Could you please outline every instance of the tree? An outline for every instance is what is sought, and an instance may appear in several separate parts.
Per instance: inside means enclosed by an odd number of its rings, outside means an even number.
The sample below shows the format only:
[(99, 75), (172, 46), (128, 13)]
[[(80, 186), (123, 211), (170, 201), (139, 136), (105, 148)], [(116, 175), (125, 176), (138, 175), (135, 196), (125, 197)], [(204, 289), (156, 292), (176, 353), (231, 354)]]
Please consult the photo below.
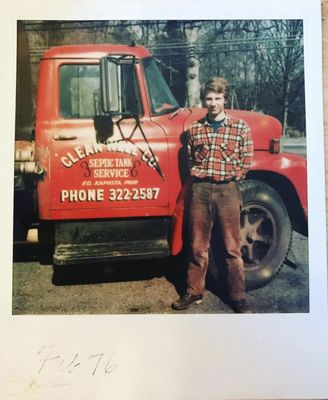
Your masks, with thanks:
[(302, 41), (303, 33), (302, 21), (296, 20), (278, 20), (270, 23), (269, 35), (271, 48), (260, 46), (258, 49), (258, 54), (262, 61), (268, 76), (268, 82), (271, 87), (271, 92), (275, 99), (279, 118), (283, 124), (283, 134), (285, 135), (288, 128), (288, 124), (294, 122), (289, 119), (290, 113), (300, 106), (300, 99), (303, 104), (301, 114), (304, 114), (304, 58)]
[(199, 33), (201, 27), (199, 22), (184, 22), (184, 32), (187, 48), (187, 65), (186, 76), (187, 98), (187, 105), (191, 107), (200, 105), (200, 61), (197, 48), (197, 41)]

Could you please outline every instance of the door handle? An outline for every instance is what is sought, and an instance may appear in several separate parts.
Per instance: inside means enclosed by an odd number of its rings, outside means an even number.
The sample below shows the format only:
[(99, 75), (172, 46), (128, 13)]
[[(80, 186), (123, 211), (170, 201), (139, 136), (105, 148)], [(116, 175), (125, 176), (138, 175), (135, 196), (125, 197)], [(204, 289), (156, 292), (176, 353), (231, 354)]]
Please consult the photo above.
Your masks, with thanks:
[(71, 135), (57, 135), (52, 137), (54, 138), (52, 139), (59, 141), (73, 140), (77, 139), (77, 136)]

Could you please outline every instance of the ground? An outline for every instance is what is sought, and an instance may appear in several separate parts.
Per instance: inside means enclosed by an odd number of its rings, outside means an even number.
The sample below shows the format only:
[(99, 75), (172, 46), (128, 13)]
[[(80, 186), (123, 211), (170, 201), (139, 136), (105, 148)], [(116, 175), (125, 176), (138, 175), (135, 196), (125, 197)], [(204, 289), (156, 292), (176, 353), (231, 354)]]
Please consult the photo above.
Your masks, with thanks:
[[(178, 312), (171, 309), (171, 303), (176, 299), (184, 281), (181, 271), (181, 260), (176, 259), (137, 261), (125, 263), (68, 267), (54, 271), (52, 265), (41, 265), (38, 261), (38, 246), (31, 244), (15, 249), (15, 261), (13, 265), (13, 300), (12, 313), (16, 315), (27, 314), (41, 315), (46, 314), (141, 314), (194, 313), (232, 313), (231, 309), (217, 296), (215, 274), (211, 273), (215, 267), (211, 261), (206, 288), (205, 299), (202, 304), (182, 312)], [(263, 288), (251, 291), (247, 295), (251, 306), (254, 313), (303, 313), (309, 311), (308, 259), (307, 238), (294, 233), (293, 244), (288, 259), (297, 265), (296, 269), (285, 264), (275, 279)]]

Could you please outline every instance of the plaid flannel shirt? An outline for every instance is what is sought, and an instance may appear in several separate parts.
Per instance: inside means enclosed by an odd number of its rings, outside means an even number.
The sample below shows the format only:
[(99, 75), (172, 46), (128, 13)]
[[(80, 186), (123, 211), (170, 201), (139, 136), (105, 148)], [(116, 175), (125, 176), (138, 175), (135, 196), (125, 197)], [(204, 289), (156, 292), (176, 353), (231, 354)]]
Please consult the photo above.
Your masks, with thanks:
[(201, 178), (209, 178), (218, 181), (226, 181), (234, 180), (238, 181), (244, 178), (250, 167), (253, 155), (253, 143), (250, 130), (247, 124), (242, 120), (238, 119), (226, 114), (224, 121), (216, 133), (205, 118), (202, 119), (192, 124), (188, 132), (187, 139), (187, 147), (190, 171), (191, 175)]

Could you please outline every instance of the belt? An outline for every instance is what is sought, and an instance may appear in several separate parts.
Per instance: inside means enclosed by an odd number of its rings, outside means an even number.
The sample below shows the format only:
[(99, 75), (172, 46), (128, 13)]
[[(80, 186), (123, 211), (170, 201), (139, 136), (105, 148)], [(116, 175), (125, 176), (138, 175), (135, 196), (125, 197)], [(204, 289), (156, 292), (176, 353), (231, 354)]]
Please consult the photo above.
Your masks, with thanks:
[(228, 184), (232, 182), (236, 182), (237, 181), (233, 178), (230, 180), (225, 180), (217, 181), (213, 179), (204, 177), (204, 178), (193, 177), (193, 182), (196, 183), (202, 183), (202, 182), (214, 184), (220, 185), (223, 184)]

